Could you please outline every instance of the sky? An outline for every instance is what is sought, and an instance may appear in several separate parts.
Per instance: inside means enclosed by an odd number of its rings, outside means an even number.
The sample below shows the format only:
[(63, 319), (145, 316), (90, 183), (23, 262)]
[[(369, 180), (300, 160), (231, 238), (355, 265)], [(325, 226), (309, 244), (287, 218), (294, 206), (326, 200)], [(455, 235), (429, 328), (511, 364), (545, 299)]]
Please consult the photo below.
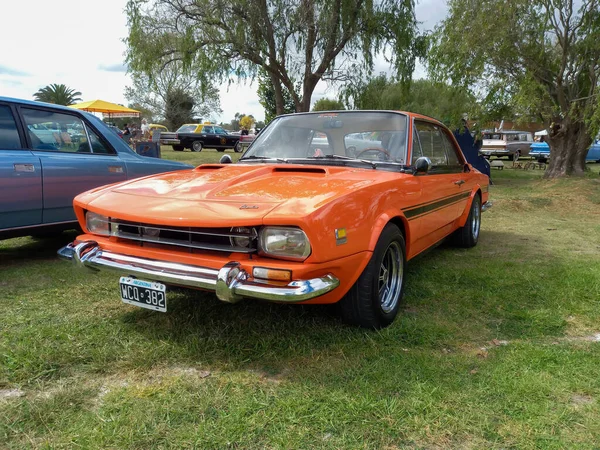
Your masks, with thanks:
[[(125, 45), (123, 41), (127, 34), (127, 18), (124, 10), (127, 0), (105, 0), (101, 1), (77, 0), (26, 0), (13, 2), (3, 2), (0, 34), (0, 96), (32, 99), (35, 92), (51, 83), (64, 84), (81, 92), (82, 101), (100, 99), (127, 105), (124, 95), (125, 86), (132, 85), (124, 61)], [(219, 88), (222, 113), (211, 118), (219, 122), (229, 122), (237, 112), (251, 114), (258, 120), (264, 119), (264, 110), (259, 103), (255, 84), (243, 83)], [(421, 22), (420, 28), (424, 30), (431, 29), (447, 14), (446, 0), (422, 0), (417, 3), (417, 20)], [(336, 98), (335, 89), (319, 82), (312, 98), (313, 103), (321, 97)], [(376, 63), (376, 74), (389, 68), (382, 60)], [(414, 77), (419, 78), (425, 74), (423, 68), (418, 65)]]

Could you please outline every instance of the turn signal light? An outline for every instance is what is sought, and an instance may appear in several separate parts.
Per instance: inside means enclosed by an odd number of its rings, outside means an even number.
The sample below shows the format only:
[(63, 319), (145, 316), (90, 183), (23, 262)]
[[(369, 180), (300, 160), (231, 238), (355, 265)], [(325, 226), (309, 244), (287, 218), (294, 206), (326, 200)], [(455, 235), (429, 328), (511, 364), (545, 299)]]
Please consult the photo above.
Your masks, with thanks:
[(276, 269), (272, 269), (260, 267), (253, 267), (253, 277), (257, 278), (278, 281), (291, 281), (291, 271), (287, 270)]

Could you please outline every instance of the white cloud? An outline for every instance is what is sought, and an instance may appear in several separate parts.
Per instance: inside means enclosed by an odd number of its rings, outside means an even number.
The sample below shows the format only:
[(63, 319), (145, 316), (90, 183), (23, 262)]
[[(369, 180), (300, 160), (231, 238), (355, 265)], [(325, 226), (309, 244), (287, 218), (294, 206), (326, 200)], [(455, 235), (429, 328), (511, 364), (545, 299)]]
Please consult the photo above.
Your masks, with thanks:
[[(105, 0), (97, 2), (74, 0), (30, 0), (8, 3), (2, 6), (2, 26), (0, 30), (0, 84), (0, 95), (19, 98), (31, 99), (37, 90), (51, 83), (61, 83), (81, 92), (83, 101), (99, 99), (125, 104), (124, 88), (131, 83), (124, 64), (125, 45), (123, 41), (127, 34), (126, 0)], [(256, 91), (257, 85), (248, 83), (223, 85), (220, 89), (223, 114), (213, 119), (228, 122), (238, 112), (252, 114), (258, 119), (264, 119), (264, 110), (258, 102)], [(422, 21), (421, 29), (430, 29), (446, 14), (447, 6), (444, 0), (425, 0), (417, 5), (417, 18)], [(324, 96), (336, 98), (336, 90), (320, 82), (315, 91), (313, 102)]]

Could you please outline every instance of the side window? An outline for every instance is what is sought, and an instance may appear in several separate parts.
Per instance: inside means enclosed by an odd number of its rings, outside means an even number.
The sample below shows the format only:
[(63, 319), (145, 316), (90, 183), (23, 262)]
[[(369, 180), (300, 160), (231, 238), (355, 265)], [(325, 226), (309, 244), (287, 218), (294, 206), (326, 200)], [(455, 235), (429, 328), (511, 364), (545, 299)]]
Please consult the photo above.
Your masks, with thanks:
[(204, 126), (202, 132), (205, 133), (210, 134), (214, 134), (214, 130), (212, 126)]
[(16, 124), (12, 113), (9, 107), (0, 105), (0, 149), (5, 150), (21, 149), (22, 147)]
[(84, 129), (84, 125), (80, 119), (71, 115), (52, 111), (23, 108), (22, 111), (25, 124), (31, 143), (31, 148), (35, 150), (45, 150), (76, 153), (89, 153), (90, 149)]
[(86, 128), (91, 146), (92, 153), (97, 154), (113, 154), (115, 153), (113, 149), (105, 145), (96, 132), (89, 127)]
[(429, 157), (434, 166), (447, 165), (446, 151), (440, 129), (433, 124), (427, 123), (415, 122), (421, 145), (423, 156)]
[(227, 133), (223, 128), (219, 127), (215, 127), (214, 129), (216, 134), (227, 134)]
[(423, 156), (423, 154), (420, 143), (418, 138), (416, 126), (413, 127), (412, 146), (412, 164), (416, 164), (415, 163), (418, 158)]
[(446, 133), (442, 132), (442, 137), (445, 144), (447, 153), (448, 165), (453, 166), (460, 166), (461, 164), (460, 159), (457, 153), (458, 149), (455, 146), (452, 141), (447, 135)]

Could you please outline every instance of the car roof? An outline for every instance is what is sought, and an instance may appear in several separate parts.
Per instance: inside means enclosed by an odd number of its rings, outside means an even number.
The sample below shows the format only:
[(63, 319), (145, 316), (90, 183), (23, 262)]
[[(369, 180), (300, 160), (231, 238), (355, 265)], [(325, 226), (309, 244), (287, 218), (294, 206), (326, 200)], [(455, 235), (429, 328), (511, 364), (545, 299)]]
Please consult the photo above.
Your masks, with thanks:
[(400, 114), (410, 117), (408, 118), (420, 119), (432, 122), (445, 127), (445, 125), (440, 121), (432, 117), (412, 112), (397, 110), (333, 110), (329, 111), (320, 111), (304, 112), (288, 114), (282, 116), (289, 116), (307, 114), (318, 114), (341, 113), (362, 113), (366, 112), (370, 113), (372, 112), (383, 113), (393, 113)]
[(25, 105), (34, 106), (45, 106), (67, 111), (72, 113), (76, 111), (77, 112), (83, 112), (77, 109), (66, 106), (36, 101), (0, 96), (0, 101), (10, 103), (17, 103)]

